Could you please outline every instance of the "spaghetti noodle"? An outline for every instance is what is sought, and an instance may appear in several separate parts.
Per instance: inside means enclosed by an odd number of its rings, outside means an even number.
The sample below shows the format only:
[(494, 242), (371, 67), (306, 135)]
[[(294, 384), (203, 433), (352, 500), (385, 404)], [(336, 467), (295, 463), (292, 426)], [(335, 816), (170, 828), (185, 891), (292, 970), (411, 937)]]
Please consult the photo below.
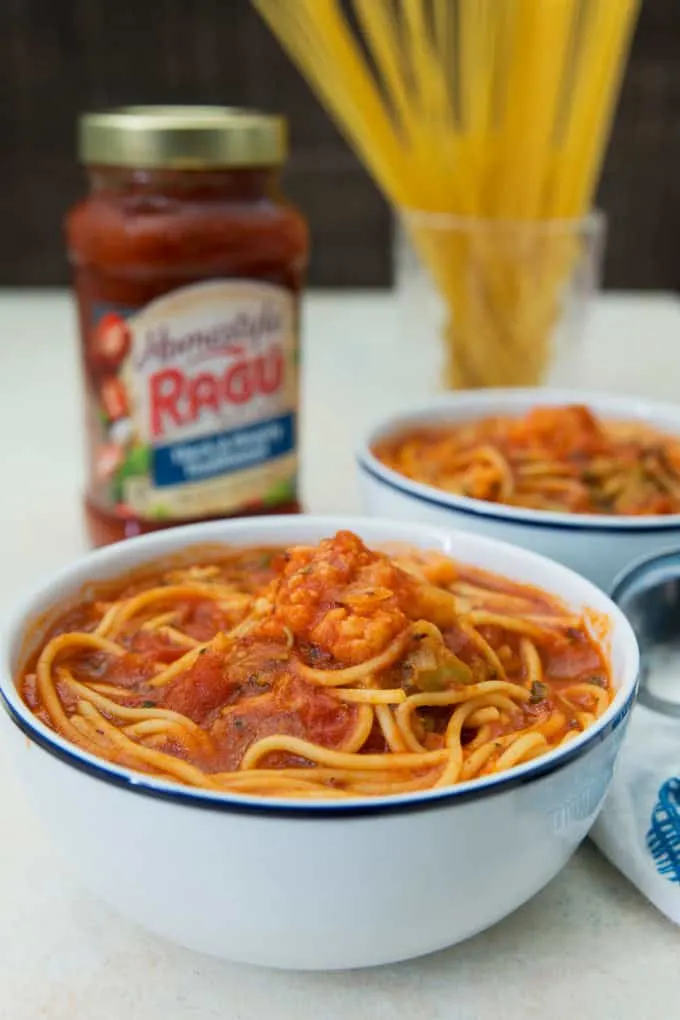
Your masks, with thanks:
[[(446, 332), (449, 384), (456, 386), (514, 385), (539, 382), (549, 360), (551, 335), (582, 241), (571, 227), (589, 213), (594, 196), (640, 0), (252, 0), (350, 140), (388, 199), (401, 213), (414, 244), (442, 296), (449, 319)], [(545, 224), (546, 229), (526, 235), (521, 229), (524, 224)]]
[(352, 532), (341, 532), (311, 548), (223, 550), (210, 561), (179, 567), (159, 564), (141, 574), (93, 589), (59, 615), (16, 680), (24, 700), (43, 722), (86, 751), (119, 765), (208, 790), (312, 799), (386, 795), (445, 786), (512, 768), (566, 742), (600, 716), (611, 700), (607, 662), (583, 621), (544, 593), (454, 562), (438, 554), (400, 550), (392, 555), (369, 550)]
[(521, 418), (491, 417), (463, 424), (413, 430), (378, 444), (374, 452), (382, 462), (407, 477), (454, 494), (519, 507), (560, 512), (621, 515), (660, 515), (680, 513), (680, 440), (639, 422), (601, 421), (585, 406), (537, 407)]

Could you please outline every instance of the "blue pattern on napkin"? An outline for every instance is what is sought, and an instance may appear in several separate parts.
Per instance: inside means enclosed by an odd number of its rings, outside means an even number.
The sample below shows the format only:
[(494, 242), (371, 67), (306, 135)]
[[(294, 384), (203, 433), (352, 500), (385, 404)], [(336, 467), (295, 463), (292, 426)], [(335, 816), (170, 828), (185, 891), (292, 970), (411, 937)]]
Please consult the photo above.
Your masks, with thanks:
[(658, 873), (672, 882), (680, 883), (680, 778), (671, 778), (660, 787), (658, 799), (651, 817), (651, 825), (646, 837), (647, 846), (653, 858)]

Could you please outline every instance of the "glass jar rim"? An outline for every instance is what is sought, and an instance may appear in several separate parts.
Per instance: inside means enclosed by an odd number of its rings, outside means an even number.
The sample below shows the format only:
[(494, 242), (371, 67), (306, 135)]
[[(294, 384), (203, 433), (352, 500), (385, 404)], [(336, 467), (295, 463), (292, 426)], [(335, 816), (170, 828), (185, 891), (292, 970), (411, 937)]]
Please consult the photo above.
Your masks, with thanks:
[(603, 232), (606, 222), (606, 212), (595, 207), (580, 217), (561, 217), (542, 219), (496, 218), (417, 209), (398, 205), (396, 211), (398, 216), (406, 225), (431, 229), (490, 234), (496, 233), (531, 232), (542, 234), (584, 232), (598, 234)]

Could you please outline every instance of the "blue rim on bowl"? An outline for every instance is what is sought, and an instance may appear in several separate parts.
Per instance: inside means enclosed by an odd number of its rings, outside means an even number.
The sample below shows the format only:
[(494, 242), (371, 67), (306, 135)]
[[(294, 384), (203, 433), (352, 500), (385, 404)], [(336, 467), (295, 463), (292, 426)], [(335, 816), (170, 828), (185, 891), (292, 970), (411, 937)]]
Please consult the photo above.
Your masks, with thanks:
[(318, 820), (341, 819), (390, 814), (401, 814), (446, 807), (453, 802), (462, 803), (504, 793), (559, 771), (603, 741), (625, 721), (633, 705), (637, 688), (637, 683), (615, 714), (599, 727), (597, 721), (588, 729), (586, 739), (576, 746), (570, 745), (567, 750), (557, 750), (505, 773), (482, 780), (478, 779), (445, 789), (414, 794), (395, 795), (387, 798), (361, 798), (345, 803), (304, 803), (271, 798), (260, 798), (198, 791), (110, 765), (70, 745), (47, 728), (33, 724), (10, 703), (4, 691), (0, 690), (0, 702), (14, 724), (38, 746), (66, 764), (97, 779), (148, 797), (182, 804), (190, 807), (219, 812), (253, 814), (268, 817), (293, 817)]
[[(624, 699), (613, 702), (600, 718), (565, 747), (556, 749), (505, 772), (439, 789), (377, 797), (357, 798), (347, 802), (315, 802), (214, 792), (199, 790), (107, 762), (73, 745), (37, 718), (23, 701), (15, 684), (12, 669), (14, 633), (24, 633), (28, 622), (38, 616), (33, 598), (21, 607), (4, 631), (2, 645), (3, 670), (0, 676), (0, 702), (12, 723), (30, 740), (43, 750), (67, 765), (94, 778), (141, 795), (210, 811), (251, 814), (267, 817), (292, 817), (321, 820), (356, 818), (386, 814), (401, 814), (435, 809), (507, 792), (515, 787), (531, 783), (560, 770), (591, 750), (625, 721), (634, 703), (639, 679), (639, 658), (634, 634), (623, 614), (614, 607), (626, 630), (634, 680)], [(90, 553), (79, 562), (92, 566), (91, 579), (125, 573), (127, 558), (137, 566), (162, 554), (163, 543), (171, 534), (178, 537), (177, 548), (203, 544), (198, 538), (212, 527), (198, 524), (181, 527), (136, 538)], [(285, 526), (286, 522), (310, 529), (321, 528), (330, 532), (343, 527), (362, 532), (362, 526), (385, 530), (384, 541), (389, 541), (390, 531), (404, 528), (398, 522), (344, 516), (340, 517), (279, 517), (268, 521)], [(63, 585), (73, 590), (72, 568), (67, 567), (51, 577), (41, 588), (42, 595)], [(408, 526), (433, 541), (448, 542), (453, 534), (445, 529), (429, 525), (425, 527)], [(545, 562), (547, 558), (495, 539), (485, 541), (530, 560)], [(118, 557), (124, 561), (111, 574), (98, 575), (94, 567)], [(590, 587), (595, 587), (565, 566), (553, 562), (554, 569), (563, 576), (569, 576)], [(227, 534), (238, 534), (238, 526), (252, 523), (245, 519), (229, 526)], [(150, 555), (130, 555), (144, 548)]]

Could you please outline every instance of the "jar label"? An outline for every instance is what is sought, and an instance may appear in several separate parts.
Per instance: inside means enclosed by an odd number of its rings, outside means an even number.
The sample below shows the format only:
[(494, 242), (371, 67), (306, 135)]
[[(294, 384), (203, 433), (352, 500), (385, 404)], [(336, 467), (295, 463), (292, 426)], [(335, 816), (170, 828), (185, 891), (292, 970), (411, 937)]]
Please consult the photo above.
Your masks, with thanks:
[(88, 379), (91, 491), (98, 505), (119, 514), (151, 521), (192, 519), (272, 506), (296, 499), (296, 416), (298, 401), (298, 346), (295, 298), (286, 288), (259, 282), (231, 280), (206, 282), (172, 291), (139, 309), (97, 303), (86, 345), (85, 360)]

